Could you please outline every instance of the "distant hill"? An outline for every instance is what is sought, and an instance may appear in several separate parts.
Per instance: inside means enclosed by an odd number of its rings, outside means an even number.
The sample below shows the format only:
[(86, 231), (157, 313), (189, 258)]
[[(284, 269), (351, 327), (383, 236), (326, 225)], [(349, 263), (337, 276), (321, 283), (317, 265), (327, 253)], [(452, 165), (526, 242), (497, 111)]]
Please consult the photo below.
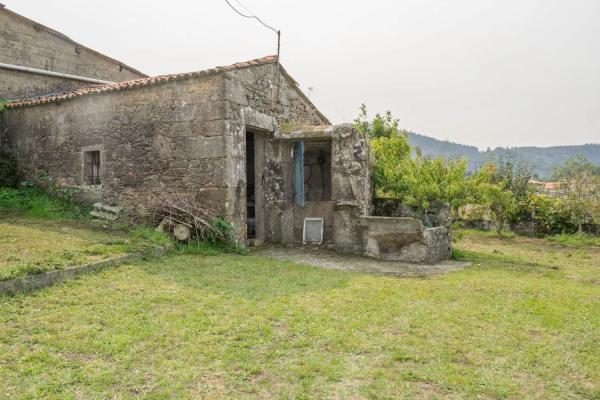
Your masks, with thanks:
[(535, 173), (539, 178), (546, 179), (550, 178), (555, 167), (560, 165), (566, 160), (582, 154), (592, 163), (600, 165), (600, 144), (592, 144), (568, 146), (542, 147), (528, 147), (496, 148), (492, 150), (480, 151), (477, 147), (439, 140), (409, 131), (408, 138), (411, 145), (420, 147), (424, 155), (434, 157), (441, 156), (448, 159), (466, 157), (469, 171), (474, 171), (483, 163), (490, 158), (496, 156), (503, 156), (510, 151), (517, 159), (526, 160), (533, 164)]

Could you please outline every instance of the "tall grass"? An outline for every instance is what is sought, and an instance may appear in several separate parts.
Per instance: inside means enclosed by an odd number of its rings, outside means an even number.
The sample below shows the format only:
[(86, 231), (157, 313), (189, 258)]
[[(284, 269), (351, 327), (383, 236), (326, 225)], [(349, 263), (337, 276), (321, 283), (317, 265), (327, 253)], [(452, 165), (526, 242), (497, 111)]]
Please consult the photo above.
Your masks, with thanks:
[(559, 244), (568, 247), (577, 247), (596, 246), (600, 246), (600, 237), (583, 234), (558, 234), (560, 235), (549, 236), (548, 240)]
[(17, 189), (0, 187), (0, 212), (12, 212), (21, 214), (32, 218), (55, 219), (77, 219), (88, 218), (90, 207), (84, 204), (76, 202), (70, 199), (51, 195), (39, 188), (34, 186)]

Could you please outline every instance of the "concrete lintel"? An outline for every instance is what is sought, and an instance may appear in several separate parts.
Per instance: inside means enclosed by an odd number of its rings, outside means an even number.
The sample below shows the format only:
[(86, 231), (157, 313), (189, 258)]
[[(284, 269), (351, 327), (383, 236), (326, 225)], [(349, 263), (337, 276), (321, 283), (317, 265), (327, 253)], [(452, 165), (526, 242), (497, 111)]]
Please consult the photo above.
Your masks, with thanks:
[(262, 130), (270, 132), (275, 132), (277, 126), (277, 122), (275, 118), (265, 114), (259, 112), (250, 107), (244, 107), (241, 111), (244, 123), (246, 127), (250, 127), (255, 129)]
[(332, 125), (326, 125), (324, 126), (303, 126), (283, 127), (277, 131), (275, 133), (274, 137), (279, 140), (289, 140), (293, 141), (310, 139), (315, 140), (330, 140), (333, 136), (336, 126)]

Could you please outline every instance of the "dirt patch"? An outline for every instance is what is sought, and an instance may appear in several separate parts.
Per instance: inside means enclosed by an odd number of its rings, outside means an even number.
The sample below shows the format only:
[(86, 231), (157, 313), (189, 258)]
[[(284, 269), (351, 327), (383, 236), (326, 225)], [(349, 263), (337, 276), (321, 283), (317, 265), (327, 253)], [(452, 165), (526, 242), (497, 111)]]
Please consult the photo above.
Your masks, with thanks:
[(261, 246), (250, 251), (254, 255), (309, 265), (322, 268), (367, 273), (406, 276), (427, 276), (441, 274), (462, 269), (471, 264), (466, 262), (446, 261), (430, 265), (391, 261), (382, 261), (360, 256), (340, 253), (323, 246)]

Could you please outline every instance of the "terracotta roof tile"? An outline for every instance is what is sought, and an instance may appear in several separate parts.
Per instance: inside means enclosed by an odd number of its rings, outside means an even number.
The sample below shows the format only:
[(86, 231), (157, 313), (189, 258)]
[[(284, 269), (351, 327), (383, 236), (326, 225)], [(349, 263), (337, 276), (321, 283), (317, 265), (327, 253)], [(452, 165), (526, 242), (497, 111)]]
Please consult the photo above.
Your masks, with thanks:
[(58, 102), (81, 96), (92, 94), (116, 91), (121, 91), (138, 87), (150, 86), (171, 81), (187, 79), (187, 78), (207, 76), (229, 71), (245, 68), (252, 66), (266, 65), (277, 61), (277, 56), (266, 56), (266, 57), (227, 66), (222, 66), (195, 72), (166, 75), (144, 78), (121, 82), (103, 85), (93, 85), (80, 88), (73, 91), (55, 94), (16, 100), (7, 102), (4, 106), (9, 109), (33, 106)]

